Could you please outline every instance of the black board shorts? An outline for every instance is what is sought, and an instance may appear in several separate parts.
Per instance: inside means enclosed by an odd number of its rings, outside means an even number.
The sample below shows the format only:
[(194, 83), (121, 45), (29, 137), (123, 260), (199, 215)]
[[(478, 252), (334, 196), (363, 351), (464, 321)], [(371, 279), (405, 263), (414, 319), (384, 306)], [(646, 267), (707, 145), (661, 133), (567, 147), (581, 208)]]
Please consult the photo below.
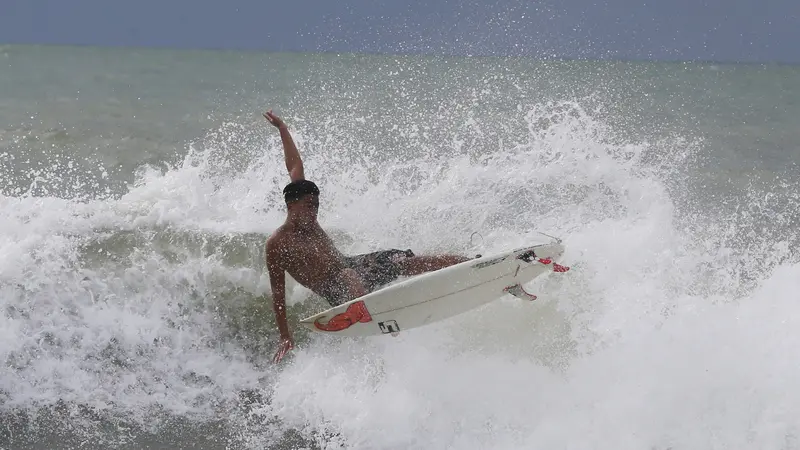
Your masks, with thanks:
[[(361, 254), (352, 256), (345, 256), (344, 267), (352, 269), (358, 274), (367, 292), (371, 292), (397, 279), (400, 274), (400, 270), (398, 261), (404, 258), (414, 257), (414, 253), (410, 250), (388, 249), (365, 254)], [(334, 289), (325, 296), (326, 300), (334, 307), (349, 301), (348, 295), (344, 292), (332, 292), (335, 291), (344, 291), (344, 289)]]

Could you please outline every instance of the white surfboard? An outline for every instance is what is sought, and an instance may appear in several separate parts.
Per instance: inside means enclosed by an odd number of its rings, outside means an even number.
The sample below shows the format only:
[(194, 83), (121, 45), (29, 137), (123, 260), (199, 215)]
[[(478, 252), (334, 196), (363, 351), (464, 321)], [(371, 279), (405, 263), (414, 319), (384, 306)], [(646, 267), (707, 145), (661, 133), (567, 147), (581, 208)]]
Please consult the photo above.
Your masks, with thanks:
[(563, 272), (569, 269), (557, 264), (557, 260), (563, 255), (564, 247), (559, 239), (546, 236), (545, 242), (527, 247), (478, 258), (445, 268), (416, 276), (388, 286), (346, 303), (301, 320), (302, 325), (316, 332), (330, 333), (342, 336), (365, 336), (396, 333), (425, 325), (460, 314), (498, 299), (508, 293), (527, 300), (535, 300), (535, 296), (524, 291), (523, 284), (542, 274), (553, 271)]

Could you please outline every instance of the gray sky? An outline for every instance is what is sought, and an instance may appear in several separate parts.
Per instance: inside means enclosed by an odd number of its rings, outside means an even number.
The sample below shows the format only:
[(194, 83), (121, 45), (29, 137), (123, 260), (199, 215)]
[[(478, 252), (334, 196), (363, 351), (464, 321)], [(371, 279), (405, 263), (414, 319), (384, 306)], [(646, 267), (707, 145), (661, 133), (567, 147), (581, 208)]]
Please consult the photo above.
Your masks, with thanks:
[(800, 0), (377, 0), (303, 0), (278, 2), (267, 0), (165, 0), (0, 0), (0, 43), (39, 43), (206, 48), (255, 49), (286, 51), (336, 51), (498, 55), (522, 55), (540, 57), (742, 61), (771, 61), (800, 63)]

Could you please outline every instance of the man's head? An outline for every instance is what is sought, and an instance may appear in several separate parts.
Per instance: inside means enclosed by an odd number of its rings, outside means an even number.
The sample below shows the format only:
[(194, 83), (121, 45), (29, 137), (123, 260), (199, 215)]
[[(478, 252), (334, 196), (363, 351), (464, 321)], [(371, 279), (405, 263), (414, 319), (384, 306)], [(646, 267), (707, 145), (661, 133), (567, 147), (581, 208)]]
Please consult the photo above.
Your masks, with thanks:
[(298, 180), (290, 183), (284, 188), (283, 192), (289, 213), (298, 219), (311, 221), (316, 220), (319, 206), (319, 189), (313, 182), (306, 180)]

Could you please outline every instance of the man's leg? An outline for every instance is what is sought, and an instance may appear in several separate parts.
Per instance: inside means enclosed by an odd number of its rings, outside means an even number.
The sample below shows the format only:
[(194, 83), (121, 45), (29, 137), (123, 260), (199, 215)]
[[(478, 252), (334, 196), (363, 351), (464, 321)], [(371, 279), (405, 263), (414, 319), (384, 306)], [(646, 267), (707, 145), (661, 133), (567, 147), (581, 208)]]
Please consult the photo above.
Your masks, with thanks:
[(435, 255), (431, 256), (416, 256), (398, 259), (396, 263), (401, 275), (408, 276), (418, 275), (427, 272), (436, 270), (454, 265), (472, 259), (461, 255)]
[(366, 295), (368, 292), (363, 283), (362, 279), (355, 270), (348, 268), (342, 271), (340, 275), (344, 285), (347, 289), (350, 300)]

